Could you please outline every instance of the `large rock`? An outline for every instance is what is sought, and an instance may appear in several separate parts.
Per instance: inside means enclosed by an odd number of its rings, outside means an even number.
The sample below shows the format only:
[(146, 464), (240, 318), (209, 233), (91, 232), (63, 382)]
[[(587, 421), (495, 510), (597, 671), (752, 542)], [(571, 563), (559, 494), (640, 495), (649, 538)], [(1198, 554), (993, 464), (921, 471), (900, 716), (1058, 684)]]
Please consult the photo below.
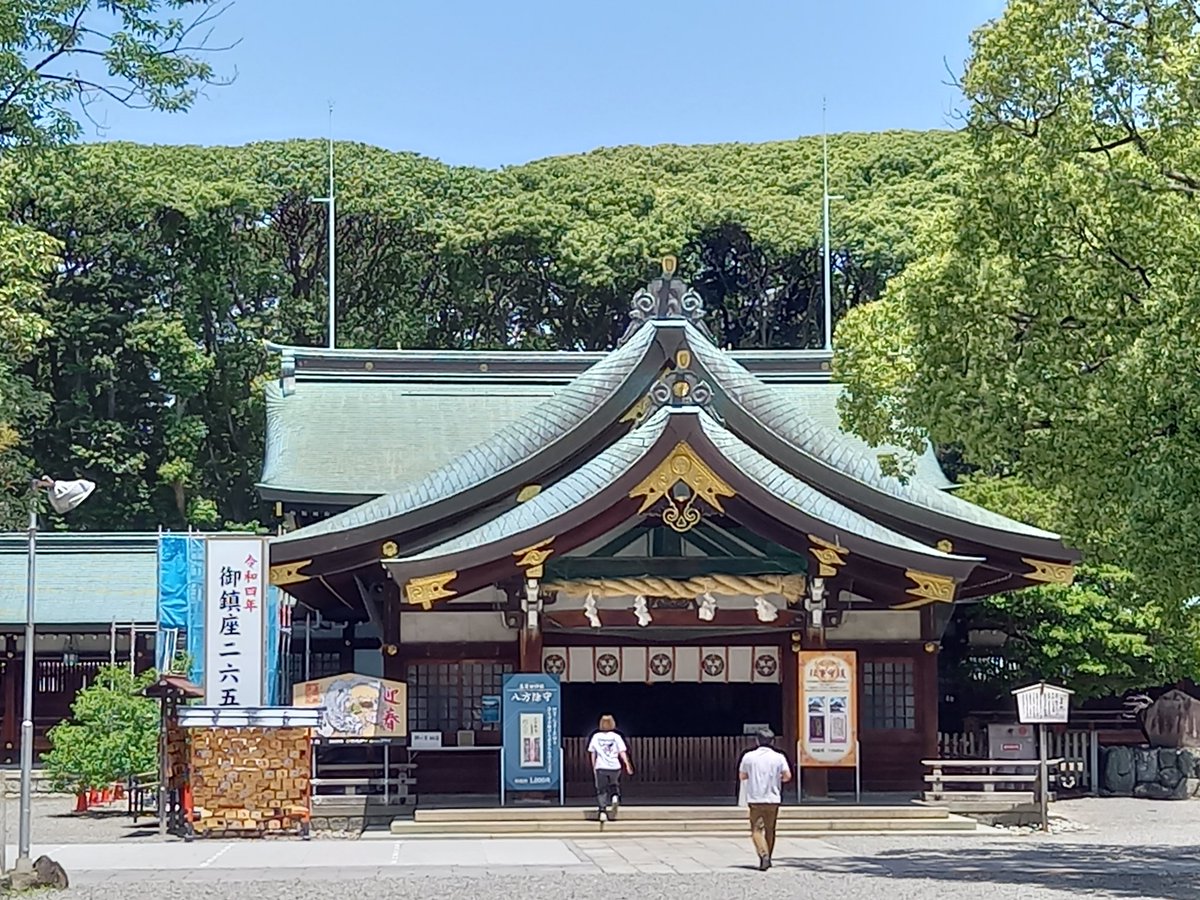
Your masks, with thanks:
[(1133, 796), (1138, 798), (1160, 800), (1183, 800), (1188, 798), (1188, 785), (1187, 780), (1181, 779), (1175, 787), (1169, 788), (1157, 783), (1146, 783), (1136, 785), (1133, 791)]
[(1135, 779), (1137, 784), (1157, 782), (1159, 769), (1159, 758), (1158, 751), (1153, 749), (1137, 748), (1134, 752)]
[(1121, 796), (1131, 796), (1135, 785), (1134, 754), (1132, 749), (1124, 747), (1113, 747), (1108, 749), (1104, 756), (1103, 773), (1103, 789), (1106, 794)]
[(1174, 789), (1184, 777), (1183, 773), (1179, 769), (1172, 767), (1160, 768), (1158, 776), (1158, 783), (1163, 786), (1169, 789)]
[(1200, 701), (1178, 690), (1173, 690), (1164, 694), (1146, 709), (1142, 717), (1142, 726), (1151, 747), (1187, 748), (1200, 748)]
[(1190, 778), (1195, 777), (1200, 778), (1200, 753), (1186, 748), (1177, 751), (1177, 757), (1176, 766), (1186, 777)]

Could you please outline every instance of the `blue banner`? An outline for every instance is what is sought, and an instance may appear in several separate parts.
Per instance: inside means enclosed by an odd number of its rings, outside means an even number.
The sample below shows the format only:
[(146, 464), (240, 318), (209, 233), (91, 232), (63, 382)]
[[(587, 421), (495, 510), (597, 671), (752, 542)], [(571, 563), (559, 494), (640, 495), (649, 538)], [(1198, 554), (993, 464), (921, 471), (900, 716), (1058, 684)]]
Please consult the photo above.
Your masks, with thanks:
[(158, 624), (160, 629), (185, 629), (188, 623), (188, 551), (189, 537), (185, 535), (164, 534), (159, 537), (158, 564)]
[(203, 537), (189, 535), (187, 539), (187, 652), (191, 661), (190, 681), (201, 686), (204, 682), (204, 596), (206, 545)]
[(562, 776), (560, 764), (561, 738), (561, 692), (557, 675), (522, 673), (508, 676), (504, 683), (502, 703), (503, 764), (505, 789), (515, 791), (558, 791)]

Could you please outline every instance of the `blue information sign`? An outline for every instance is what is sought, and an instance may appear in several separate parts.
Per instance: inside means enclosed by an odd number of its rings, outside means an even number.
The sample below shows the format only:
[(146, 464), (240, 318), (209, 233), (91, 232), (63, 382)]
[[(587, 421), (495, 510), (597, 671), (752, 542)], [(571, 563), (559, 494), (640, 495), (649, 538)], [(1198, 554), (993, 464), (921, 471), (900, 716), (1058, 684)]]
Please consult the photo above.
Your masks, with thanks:
[(502, 698), (503, 778), (505, 789), (513, 791), (558, 791), (561, 783), (561, 694), (558, 676), (530, 673), (510, 675), (505, 679)]

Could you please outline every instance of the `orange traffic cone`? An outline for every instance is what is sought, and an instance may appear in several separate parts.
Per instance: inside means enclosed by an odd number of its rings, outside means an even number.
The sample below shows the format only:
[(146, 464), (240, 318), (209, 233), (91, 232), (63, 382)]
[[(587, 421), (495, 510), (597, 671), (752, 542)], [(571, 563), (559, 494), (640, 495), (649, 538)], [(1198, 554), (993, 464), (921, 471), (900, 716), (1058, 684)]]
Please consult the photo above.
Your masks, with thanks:
[(109, 804), (112, 800), (112, 792), (111, 787), (106, 787), (101, 790), (100, 801), (103, 804)]
[(87, 801), (89, 805), (98, 805), (100, 801), (99, 794), (95, 789), (89, 789), (87, 796)]
[(125, 788), (123, 783), (117, 782), (114, 786), (113, 796), (114, 800), (122, 800), (125, 796)]
[(76, 795), (76, 801), (75, 812), (78, 813), (87, 812), (89, 807), (87, 797), (84, 792), (81, 792)]

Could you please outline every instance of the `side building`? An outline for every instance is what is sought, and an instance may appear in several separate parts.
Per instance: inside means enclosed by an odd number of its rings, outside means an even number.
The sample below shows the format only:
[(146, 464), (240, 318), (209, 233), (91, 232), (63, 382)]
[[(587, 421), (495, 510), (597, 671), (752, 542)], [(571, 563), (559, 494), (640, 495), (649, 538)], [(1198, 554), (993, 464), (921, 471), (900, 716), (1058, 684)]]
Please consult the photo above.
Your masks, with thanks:
[[(157, 619), (159, 534), (153, 533), (48, 533), (38, 534), (34, 666), (34, 719), (35, 753), (40, 754), (49, 748), (45, 732), (67, 716), (75, 696), (100, 667), (115, 662), (132, 662), (138, 672), (153, 665)], [(0, 534), (0, 736), (0, 763), (11, 766), (19, 761), (24, 669), (28, 545), (25, 533)]]
[[(1057, 536), (960, 501), (928, 451), (905, 482), (883, 475), (876, 451), (840, 430), (828, 353), (807, 351), (730, 352), (717, 347), (704, 327), (701, 298), (680, 280), (665, 274), (633, 297), (630, 327), (611, 353), (336, 351), (281, 347), (282, 377), (268, 392), (268, 435), (261, 490), (297, 528), (271, 542), (271, 579), (324, 622), (337, 623), (361, 670), (408, 683), (410, 731), (442, 731), (446, 745), (488, 747), (499, 740), (480, 708), (510, 671), (546, 671), (562, 678), (568, 789), (586, 790), (582, 744), (600, 714), (613, 713), (626, 734), (642, 741), (641, 776), (665, 790), (729, 791), (731, 763), (747, 726), (770, 724), (793, 749), (800, 734), (798, 651), (811, 648), (854, 649), (858, 660), (858, 723), (864, 789), (918, 788), (922, 759), (936, 753), (938, 644), (955, 605), (1041, 582), (1068, 582), (1079, 556)], [(422, 792), (481, 791), (496, 785), (496, 754), (423, 754), (420, 777)], [(833, 772), (829, 788), (849, 787), (853, 772)], [(827, 786), (823, 772), (804, 784), (818, 792)]]

